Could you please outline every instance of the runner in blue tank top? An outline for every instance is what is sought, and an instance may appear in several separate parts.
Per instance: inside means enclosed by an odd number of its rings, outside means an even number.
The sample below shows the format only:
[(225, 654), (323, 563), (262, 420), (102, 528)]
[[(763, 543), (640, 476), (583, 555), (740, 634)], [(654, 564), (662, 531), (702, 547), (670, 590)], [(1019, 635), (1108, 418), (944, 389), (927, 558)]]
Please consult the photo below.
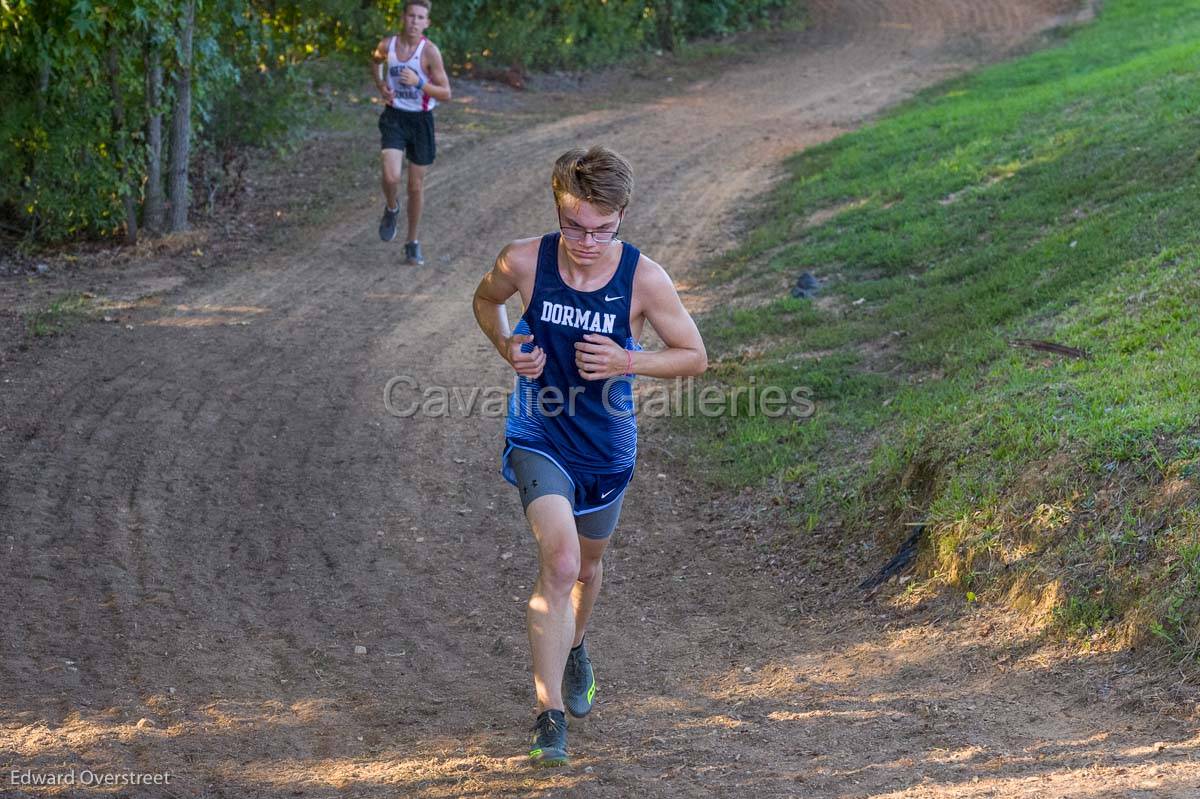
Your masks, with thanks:
[[(560, 231), (506, 245), (474, 293), (474, 312), (481, 328), (518, 376), (509, 405), (501, 472), (517, 488), (539, 550), (539, 572), (526, 612), (538, 713), (529, 757), (534, 766), (566, 764), (566, 711), (579, 718), (592, 710), (597, 686), (583, 637), (603, 579), (602, 557), (615, 528), (635, 463), (637, 434), (630, 386), (634, 374), (667, 379), (703, 373), (708, 363), (702, 339), (663, 267), (616, 237), (632, 193), (632, 170), (626, 159), (604, 147), (570, 150), (556, 161), (551, 181)], [(659, 351), (644, 351), (637, 343), (648, 320), (666, 346)], [(511, 331), (504, 302), (519, 292), (525, 311)]]

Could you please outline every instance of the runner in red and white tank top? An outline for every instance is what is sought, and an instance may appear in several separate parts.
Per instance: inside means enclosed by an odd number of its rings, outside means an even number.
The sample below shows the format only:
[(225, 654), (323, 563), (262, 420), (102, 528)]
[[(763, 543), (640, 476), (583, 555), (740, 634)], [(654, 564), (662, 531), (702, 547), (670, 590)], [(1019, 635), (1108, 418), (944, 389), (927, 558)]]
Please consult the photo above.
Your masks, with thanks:
[(379, 227), (380, 239), (391, 242), (396, 236), (399, 211), (399, 187), (404, 161), (408, 160), (407, 207), (408, 235), (405, 246), (405, 259), (409, 265), (423, 265), (424, 258), (417, 234), (423, 203), (423, 184), (425, 171), (437, 155), (432, 108), (452, 96), (440, 50), (423, 34), (430, 24), (429, 13), (430, 0), (411, 0), (405, 4), (403, 32), (382, 38), (373, 52), (371, 71), (384, 105), (379, 121), (381, 135), (382, 185), (386, 206)]
[[(424, 87), (429, 83), (429, 76), (421, 65), (423, 51), (430, 40), (422, 36), (415, 50), (407, 60), (400, 60), (396, 52), (397, 36), (392, 36), (389, 42), (387, 57), (387, 86), (392, 90), (394, 97), (391, 106), (399, 110), (410, 111), (428, 111), (436, 107), (438, 101), (424, 91)], [(416, 74), (418, 81), (415, 85), (407, 85), (401, 82), (402, 73), (407, 69)]]

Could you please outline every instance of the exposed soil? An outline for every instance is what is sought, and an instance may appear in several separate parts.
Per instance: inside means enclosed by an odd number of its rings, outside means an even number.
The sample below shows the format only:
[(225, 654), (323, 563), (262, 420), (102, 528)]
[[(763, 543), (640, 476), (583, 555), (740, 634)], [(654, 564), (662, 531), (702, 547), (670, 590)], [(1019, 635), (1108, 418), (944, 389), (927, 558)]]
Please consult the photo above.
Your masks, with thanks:
[[(647, 430), (641, 462), (607, 563), (606, 586), (589, 635), (601, 689), (595, 714), (571, 725), (571, 768), (535, 774), (522, 762), (533, 703), (522, 620), (536, 557), (515, 493), (497, 475), (502, 419), (450, 407), (448, 416), (399, 418), (384, 409), (388, 378), (409, 374), (422, 385), (507, 387), (512, 379), (472, 321), (469, 294), (503, 242), (553, 226), (548, 176), (553, 157), (574, 143), (609, 142), (633, 160), (639, 184), (624, 235), (663, 263), (685, 289), (699, 279), (698, 264), (738, 238), (739, 210), (778, 176), (782, 156), (839, 134), (917, 89), (1005, 52), (1075, 12), (1067, 0), (811, 0), (810, 28), (785, 46), (651, 100), (615, 105), (496, 135), (448, 135), (428, 184), (425, 269), (400, 266), (401, 246), (377, 241), (371, 125), (361, 131), (362, 167), (335, 200), (334, 221), (121, 309), (119, 323), (86, 323), (73, 333), (8, 353), (0, 386), (0, 541), (5, 557), (0, 586), (0, 791), (4, 796), (329, 797), (459, 796), (1180, 797), (1200, 795), (1197, 726), (1189, 709), (1164, 696), (1162, 714), (1137, 681), (1136, 662), (1121, 654), (1067, 654), (997, 610), (962, 611), (943, 602), (860, 601), (852, 587), (891, 553), (832, 534), (801, 539), (776, 528), (754, 495), (712, 496), (685, 478), (660, 430)], [(171, 772), (168, 787), (38, 788), (9, 784), (10, 772)]]

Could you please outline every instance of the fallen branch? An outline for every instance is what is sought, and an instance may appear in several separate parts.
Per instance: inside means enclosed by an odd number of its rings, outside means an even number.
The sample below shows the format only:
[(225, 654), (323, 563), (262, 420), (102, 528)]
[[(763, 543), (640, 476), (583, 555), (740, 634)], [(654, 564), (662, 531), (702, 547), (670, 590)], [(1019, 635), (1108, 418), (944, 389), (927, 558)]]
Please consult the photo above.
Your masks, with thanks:
[(926, 524), (918, 523), (909, 537), (901, 546), (894, 557), (874, 576), (865, 580), (858, 586), (859, 590), (868, 590), (867, 598), (874, 594), (884, 583), (894, 575), (905, 569), (915, 561), (920, 542), (926, 530)]
[(1009, 341), (1009, 345), (1013, 347), (1020, 347), (1059, 354), (1064, 356), (1090, 360), (1093, 356), (1087, 351), (1077, 348), (1046, 341), (1026, 339), (1014, 339)]

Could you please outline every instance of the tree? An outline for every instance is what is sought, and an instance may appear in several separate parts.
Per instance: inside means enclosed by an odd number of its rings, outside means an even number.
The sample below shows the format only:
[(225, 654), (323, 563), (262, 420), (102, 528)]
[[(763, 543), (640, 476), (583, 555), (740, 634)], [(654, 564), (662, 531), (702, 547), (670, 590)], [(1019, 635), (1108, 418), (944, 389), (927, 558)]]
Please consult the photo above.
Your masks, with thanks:
[(106, 55), (106, 64), (111, 95), (111, 114), (114, 155), (117, 159), (120, 178), (118, 192), (121, 197), (125, 220), (125, 243), (136, 243), (138, 236), (138, 208), (135, 185), (131, 179), (126, 124), (124, 94), (121, 84), (121, 60), (119, 52), (119, 38), (115, 25), (110, 22), (108, 26), (108, 47)]
[(195, 25), (195, 14), (196, 0), (186, 0), (178, 29), (177, 71), (175, 77), (175, 101), (172, 114), (170, 183), (169, 194), (171, 208), (170, 227), (171, 231), (180, 231), (188, 229), (188, 210), (189, 206), (188, 173), (190, 158), (193, 40)]
[[(0, 225), (42, 242), (124, 235), (131, 242), (141, 230), (184, 230), (196, 214), (189, 197), (205, 181), (210, 205), (236, 194), (238, 182), (230, 173), (252, 148), (284, 144), (302, 129), (312, 97), (310, 59), (342, 55), (359, 62), (374, 37), (384, 32), (403, 3), (369, 0), (0, 0)], [(437, 6), (434, 35), (449, 63), (466, 68), (582, 68), (614, 61), (634, 47), (671, 47), (691, 37), (730, 32), (765, 18), (769, 10), (789, 0), (506, 0), (462, 0)]]
[(147, 151), (146, 184), (143, 207), (143, 225), (153, 233), (162, 232), (164, 220), (164, 200), (162, 178), (162, 108), (163, 72), (160, 45), (153, 35), (147, 35), (145, 47), (146, 89), (146, 147)]
[(675, 51), (677, 44), (677, 24), (678, 10), (675, 6), (680, 5), (679, 0), (655, 0), (653, 4), (654, 14), (656, 24), (655, 37), (660, 48), (669, 52)]

